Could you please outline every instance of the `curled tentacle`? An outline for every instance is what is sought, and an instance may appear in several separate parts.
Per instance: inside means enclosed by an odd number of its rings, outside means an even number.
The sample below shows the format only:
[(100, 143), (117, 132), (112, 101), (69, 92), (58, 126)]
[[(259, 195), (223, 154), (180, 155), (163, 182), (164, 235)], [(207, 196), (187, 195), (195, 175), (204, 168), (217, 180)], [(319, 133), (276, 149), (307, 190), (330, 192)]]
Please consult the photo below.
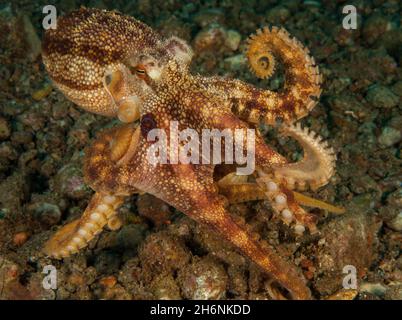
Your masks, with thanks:
[[(272, 55), (277, 56), (286, 67), (285, 74), (285, 87), (276, 98), (276, 106), (268, 105), (266, 112), (263, 116), (266, 123), (274, 123), (277, 117), (281, 117), (286, 122), (293, 122), (307, 115), (310, 110), (313, 109), (321, 93), (320, 85), (322, 81), (322, 77), (319, 73), (318, 67), (315, 64), (314, 58), (310, 57), (308, 49), (303, 46), (297, 39), (291, 38), (288, 32), (281, 28), (273, 27), (270, 29), (266, 27), (257, 31), (255, 35), (250, 36), (248, 43), (247, 57), (250, 65), (254, 72), (258, 77), (265, 78), (269, 76), (274, 65)], [(267, 99), (272, 100), (272, 95), (268, 94)]]
[(277, 180), (285, 182), (288, 187), (292, 189), (296, 188), (300, 190), (304, 190), (308, 184), (313, 191), (328, 183), (329, 180), (333, 175), (335, 171), (335, 166), (336, 156), (332, 148), (328, 146), (327, 142), (323, 142), (320, 137), (316, 136), (314, 132), (310, 131), (306, 128), (302, 128), (300, 124), (285, 126), (282, 130), (282, 134), (289, 136), (298, 141), (303, 148), (304, 152), (303, 160), (297, 162), (283, 165), (273, 166), (274, 175)]
[(77, 252), (81, 249), (87, 246), (90, 241), (98, 234), (102, 231), (103, 227), (110, 222), (117, 213), (118, 207), (122, 204), (124, 197), (107, 195), (96, 193), (91, 200), (81, 218), (77, 219), (62, 227), (45, 245), (43, 250), (46, 255), (58, 259), (67, 257)]
[(249, 59), (249, 63), (251, 71), (259, 78), (264, 79), (271, 77), (275, 70), (275, 59), (273, 55), (270, 51), (264, 51), (266, 50), (260, 51), (251, 52), (248, 49), (247, 56)]

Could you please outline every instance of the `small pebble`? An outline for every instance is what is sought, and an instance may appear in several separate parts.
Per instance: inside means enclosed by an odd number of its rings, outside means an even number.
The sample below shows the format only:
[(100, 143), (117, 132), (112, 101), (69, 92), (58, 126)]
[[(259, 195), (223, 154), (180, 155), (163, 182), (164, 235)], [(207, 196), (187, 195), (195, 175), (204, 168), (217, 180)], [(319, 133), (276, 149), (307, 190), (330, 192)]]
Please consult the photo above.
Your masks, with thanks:
[(226, 33), (225, 44), (230, 50), (234, 51), (238, 49), (241, 40), (241, 36), (240, 33), (234, 30), (228, 30)]
[(372, 14), (364, 23), (362, 33), (365, 40), (369, 43), (373, 43), (383, 34), (387, 31), (391, 29), (391, 24), (390, 20), (386, 17), (382, 15), (378, 14)]
[(77, 166), (73, 164), (68, 164), (60, 169), (55, 178), (56, 183), (55, 187), (61, 194), (65, 195), (70, 198), (75, 199), (81, 199), (89, 195), (90, 191), (89, 187), (85, 184), (82, 173), (81, 169)]
[(214, 52), (218, 51), (223, 47), (226, 37), (226, 30), (221, 26), (217, 24), (213, 24), (203, 29), (195, 36), (193, 44), (194, 49), (195, 53), (199, 53), (207, 51), (214, 51)]
[(74, 272), (68, 277), (67, 281), (69, 284), (77, 287), (78, 286), (83, 286), (85, 283), (85, 279), (82, 274), (78, 273), (79, 272)]
[(111, 288), (115, 286), (117, 282), (117, 280), (115, 276), (106, 276), (108, 277), (104, 277), (99, 280), (100, 285), (101, 285), (106, 288)]
[(17, 152), (10, 142), (4, 142), (0, 144), (0, 158), (2, 158), (10, 160), (15, 160), (18, 158), (18, 154)]
[(6, 119), (2, 117), (0, 117), (0, 140), (5, 140), (10, 137), (11, 132), (10, 127)]
[(291, 15), (290, 10), (283, 6), (278, 6), (274, 7), (268, 11), (267, 10), (266, 17), (268, 22), (272, 24), (279, 24), (284, 23)]
[(363, 282), (360, 286), (359, 291), (362, 292), (368, 292), (377, 296), (383, 296), (387, 290), (387, 288), (383, 285), (380, 283), (375, 283)]
[(366, 97), (369, 102), (374, 106), (372, 107), (384, 108), (389, 109), (394, 107), (398, 104), (399, 100), (398, 96), (393, 93), (388, 87), (382, 86), (378, 85), (380, 86), (374, 86), (370, 88), (369, 89)]
[(139, 249), (138, 255), (143, 266), (145, 268), (156, 273), (170, 272), (181, 268), (188, 264), (191, 258), (191, 254), (188, 249), (184, 244), (184, 243), (177, 238), (169, 235), (165, 232), (160, 232), (149, 235), (144, 241)]
[(402, 211), (398, 213), (397, 216), (390, 221), (385, 223), (388, 225), (387, 226), (396, 231), (402, 231)]
[(21, 246), (28, 240), (29, 236), (27, 232), (18, 232), (20, 233), (16, 233), (13, 238), (13, 244), (19, 247)]
[(402, 135), (401, 131), (393, 128), (391, 127), (384, 127), (381, 134), (378, 138), (378, 142), (382, 145), (388, 147), (389, 147), (401, 141)]
[(28, 56), (29, 57), (31, 61), (35, 61), (40, 55), (42, 50), (41, 49), (41, 42), (32, 23), (27, 15), (24, 14), (22, 17), (22, 25), (25, 36), (25, 40), (29, 47)]
[(227, 285), (228, 285), (228, 276), (222, 265), (215, 261), (207, 257), (194, 262), (190, 265), (179, 271), (178, 277), (182, 292), (185, 298), (193, 300), (212, 300), (221, 299), (225, 297)]
[(53, 88), (51, 84), (46, 84), (44, 87), (36, 91), (32, 94), (32, 98), (37, 101), (39, 101), (43, 99), (49, 95), (52, 92)]
[(224, 61), (225, 65), (226, 63), (228, 68), (229, 69), (233, 71), (238, 71), (242, 69), (247, 63), (247, 61), (246, 57), (242, 54), (238, 54), (227, 58)]
[(11, 140), (13, 143), (14, 144), (28, 144), (33, 141), (33, 137), (32, 133), (25, 131), (16, 131), (18, 132), (13, 132), (11, 136)]
[(28, 206), (29, 209), (33, 211), (33, 215), (35, 218), (37, 220), (42, 224), (48, 227), (55, 225), (61, 220), (62, 213), (60, 209), (56, 204), (44, 202), (37, 202), (39, 203), (34, 203)]

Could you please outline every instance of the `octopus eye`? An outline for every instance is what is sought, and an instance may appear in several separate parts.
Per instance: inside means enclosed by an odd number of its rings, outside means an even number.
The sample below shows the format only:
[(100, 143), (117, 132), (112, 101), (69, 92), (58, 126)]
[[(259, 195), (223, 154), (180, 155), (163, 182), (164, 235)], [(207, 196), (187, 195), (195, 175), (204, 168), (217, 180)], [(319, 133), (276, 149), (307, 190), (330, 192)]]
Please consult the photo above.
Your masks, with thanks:
[(131, 68), (131, 73), (136, 75), (140, 78), (144, 80), (148, 79), (147, 78), (147, 75), (146, 70), (143, 66), (139, 65), (136, 66)]
[(108, 74), (105, 76), (105, 82), (108, 87), (112, 81), (112, 75)]
[(140, 125), (142, 137), (147, 138), (149, 132), (157, 127), (157, 123), (152, 113), (146, 113), (141, 119)]

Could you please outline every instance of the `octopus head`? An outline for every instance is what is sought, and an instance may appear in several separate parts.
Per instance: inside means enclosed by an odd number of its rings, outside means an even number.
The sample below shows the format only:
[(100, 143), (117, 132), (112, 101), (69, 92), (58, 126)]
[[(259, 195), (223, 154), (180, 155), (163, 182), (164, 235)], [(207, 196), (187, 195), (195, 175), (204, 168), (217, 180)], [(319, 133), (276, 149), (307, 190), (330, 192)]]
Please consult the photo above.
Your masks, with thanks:
[(136, 56), (130, 58), (128, 63), (132, 69), (132, 73), (137, 75), (137, 77), (145, 81), (149, 86), (160, 84), (165, 82), (170, 69), (173, 65), (185, 72), (187, 71), (193, 55), (192, 51), (188, 44), (182, 39), (175, 37), (172, 37), (160, 42), (156, 48), (149, 49)]
[(186, 73), (192, 58), (192, 50), (184, 41), (176, 37), (171, 37), (159, 43), (156, 47), (147, 49), (140, 53), (132, 55), (125, 61), (108, 69), (105, 74), (104, 81), (104, 87), (111, 97), (118, 117), (121, 121), (127, 123), (135, 121), (140, 117), (142, 107), (153, 94), (157, 94), (158, 86), (166, 84), (173, 83), (172, 79), (179, 73)]

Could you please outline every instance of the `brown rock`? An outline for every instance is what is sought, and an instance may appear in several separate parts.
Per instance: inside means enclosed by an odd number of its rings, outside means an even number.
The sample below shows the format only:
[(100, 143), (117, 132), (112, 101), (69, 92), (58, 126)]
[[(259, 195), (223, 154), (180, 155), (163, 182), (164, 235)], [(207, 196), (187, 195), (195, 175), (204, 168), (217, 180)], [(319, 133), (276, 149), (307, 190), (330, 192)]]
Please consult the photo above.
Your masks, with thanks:
[(1, 117), (0, 118), (0, 140), (5, 140), (10, 136), (11, 132), (8, 122), (5, 118)]
[(139, 250), (138, 255), (142, 264), (143, 268), (151, 271), (155, 273), (168, 273), (181, 268), (188, 263), (191, 257), (191, 254), (180, 239), (174, 237), (169, 235), (165, 232), (159, 232), (149, 235), (144, 241)]
[(324, 240), (321, 240), (322, 245), (314, 255), (317, 259), (317, 268), (320, 273), (316, 279), (315, 284), (315, 288), (323, 295), (329, 295), (342, 288), (342, 283), (345, 276), (343, 272), (345, 266), (350, 265), (356, 267), (358, 284), (361, 278), (365, 276), (370, 266), (376, 258), (375, 251), (378, 244), (377, 233), (381, 224), (375, 221), (374, 217), (369, 215), (365, 212), (347, 212), (346, 214), (331, 221), (323, 227), (321, 231)]
[(202, 300), (221, 299), (225, 297), (228, 279), (227, 273), (221, 264), (220, 264), (215, 260), (208, 257), (199, 259), (195, 258), (191, 265), (189, 265), (179, 271), (178, 277), (182, 292), (185, 298), (195, 300)]

